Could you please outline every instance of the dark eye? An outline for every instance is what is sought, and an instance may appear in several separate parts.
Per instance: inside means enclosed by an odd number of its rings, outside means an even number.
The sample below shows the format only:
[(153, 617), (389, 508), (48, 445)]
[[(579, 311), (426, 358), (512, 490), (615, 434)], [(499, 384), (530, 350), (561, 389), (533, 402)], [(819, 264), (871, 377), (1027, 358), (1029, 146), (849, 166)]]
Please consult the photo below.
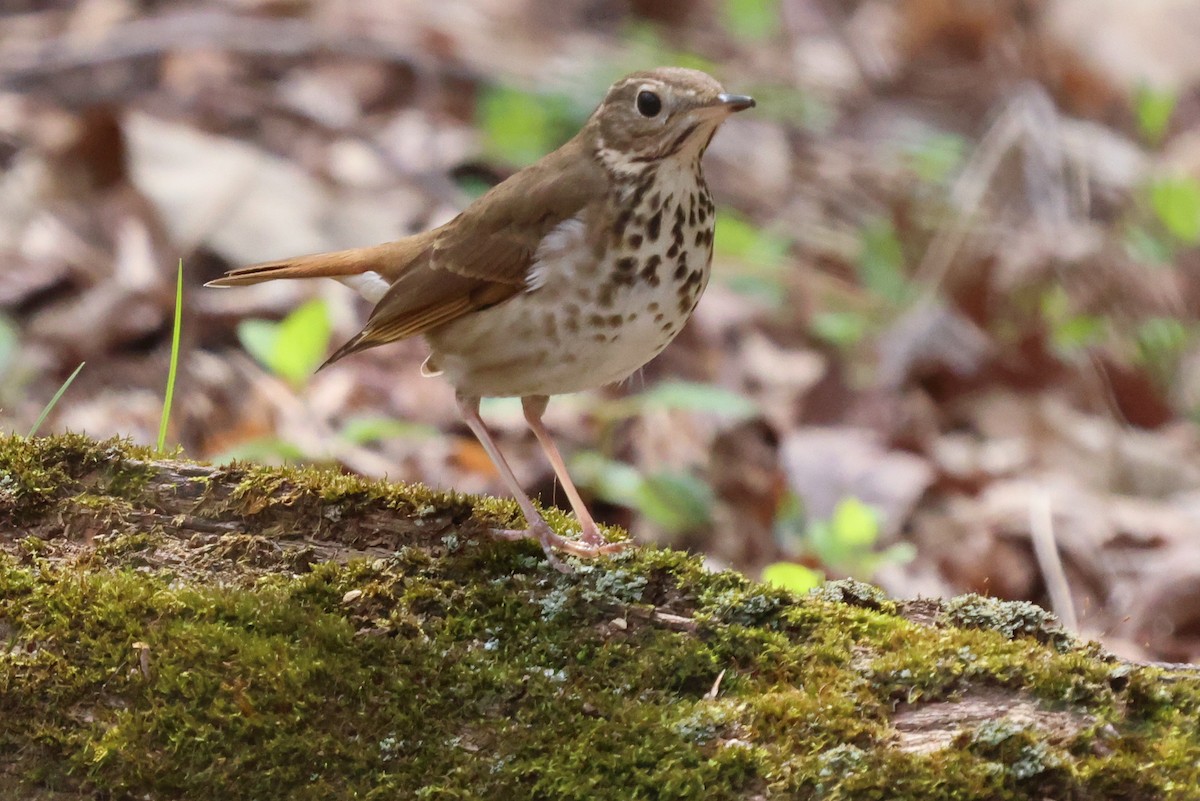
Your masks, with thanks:
[(636, 107), (639, 113), (648, 118), (654, 117), (662, 110), (662, 103), (660, 98), (656, 93), (649, 91), (642, 91), (637, 95), (636, 102)]

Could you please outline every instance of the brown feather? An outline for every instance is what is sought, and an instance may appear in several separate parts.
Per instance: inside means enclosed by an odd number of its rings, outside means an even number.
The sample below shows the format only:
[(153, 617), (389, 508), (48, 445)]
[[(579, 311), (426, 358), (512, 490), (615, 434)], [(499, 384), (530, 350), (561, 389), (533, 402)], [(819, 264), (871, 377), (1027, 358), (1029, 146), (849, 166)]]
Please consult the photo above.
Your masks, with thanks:
[(561, 148), (493, 188), (452, 221), (438, 230), (427, 258), (418, 259), (397, 279), (372, 312), (360, 349), (425, 332), (466, 314), (501, 302), (526, 289), (529, 272), (540, 243), (556, 225), (579, 214), (589, 203), (603, 201), (607, 187), (606, 175), (593, 158), (579, 152), (585, 147), (582, 133)]
[(607, 176), (591, 152), (590, 128), (585, 128), (580, 134), (557, 150), (498, 185), (464, 211), (455, 225), (446, 227), (434, 243), (431, 265), (466, 276), (496, 282), (524, 286), (536, 251), (545, 236), (558, 224), (577, 215), (588, 203), (604, 201), (608, 186)]
[(257, 264), (233, 270), (222, 277), (207, 283), (208, 287), (225, 287), (249, 285), (277, 279), (302, 279), (326, 277), (334, 278), (356, 275), (371, 271), (393, 280), (426, 251), (434, 237), (435, 230), (411, 237), (375, 246), (304, 256)]
[(374, 309), (365, 328), (330, 356), (322, 367), (355, 352), (428, 331), (470, 313), (501, 302), (526, 289), (529, 272), (540, 243), (556, 225), (581, 213), (591, 203), (603, 203), (607, 190), (607, 176), (590, 151), (593, 135), (589, 127), (556, 151), (497, 185), (445, 226), (397, 241), (376, 246), (264, 263), (234, 270), (207, 285), (218, 287), (239, 286), (271, 280), (327, 277), (340, 278), (374, 271), (390, 282), (390, 288)]

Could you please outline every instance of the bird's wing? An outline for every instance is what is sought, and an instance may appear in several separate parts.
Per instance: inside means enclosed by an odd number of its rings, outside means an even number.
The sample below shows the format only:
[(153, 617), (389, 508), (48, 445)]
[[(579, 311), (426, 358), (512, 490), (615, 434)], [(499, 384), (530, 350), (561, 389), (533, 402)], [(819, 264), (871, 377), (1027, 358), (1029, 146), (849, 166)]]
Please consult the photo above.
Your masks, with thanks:
[(436, 232), (427, 251), (409, 265), (395, 280), (373, 311), (365, 328), (331, 356), (326, 365), (354, 352), (425, 332), (472, 312), (500, 303), (527, 288), (528, 275), (538, 248), (545, 236), (563, 221), (578, 216), (589, 204), (603, 202), (606, 188), (605, 173), (588, 154), (578, 153), (575, 140), (501, 183)]

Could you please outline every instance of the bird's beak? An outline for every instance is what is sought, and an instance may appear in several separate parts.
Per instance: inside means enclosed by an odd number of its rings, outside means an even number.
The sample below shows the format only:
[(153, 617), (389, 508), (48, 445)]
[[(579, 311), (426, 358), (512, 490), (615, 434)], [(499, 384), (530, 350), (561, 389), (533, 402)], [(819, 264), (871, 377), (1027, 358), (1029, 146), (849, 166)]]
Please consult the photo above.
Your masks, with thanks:
[(737, 112), (751, 108), (756, 107), (756, 102), (752, 97), (745, 95), (737, 95), (725, 93), (720, 93), (716, 99), (720, 107), (727, 109), (732, 112)]

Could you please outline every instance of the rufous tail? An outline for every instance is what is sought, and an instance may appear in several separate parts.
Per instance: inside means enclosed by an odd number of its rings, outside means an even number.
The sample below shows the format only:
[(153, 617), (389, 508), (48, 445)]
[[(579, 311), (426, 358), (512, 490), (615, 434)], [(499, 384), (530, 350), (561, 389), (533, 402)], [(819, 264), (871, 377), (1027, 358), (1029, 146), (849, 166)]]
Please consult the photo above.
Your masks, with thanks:
[(206, 283), (210, 287), (229, 287), (249, 285), (276, 279), (296, 279), (325, 277), (336, 278), (356, 275), (372, 271), (387, 275), (389, 267), (396, 267), (395, 254), (385, 245), (312, 255), (252, 265), (230, 271), (225, 276)]
[[(333, 278), (349, 285), (375, 303), (379, 303), (386, 293), (391, 282), (429, 252), (439, 229), (432, 230), (396, 241), (374, 246), (267, 262), (232, 270), (222, 277), (207, 283), (209, 287), (232, 287), (249, 285), (277, 279)], [(368, 327), (335, 352), (323, 367), (349, 354), (399, 337), (380, 339), (377, 331)]]

